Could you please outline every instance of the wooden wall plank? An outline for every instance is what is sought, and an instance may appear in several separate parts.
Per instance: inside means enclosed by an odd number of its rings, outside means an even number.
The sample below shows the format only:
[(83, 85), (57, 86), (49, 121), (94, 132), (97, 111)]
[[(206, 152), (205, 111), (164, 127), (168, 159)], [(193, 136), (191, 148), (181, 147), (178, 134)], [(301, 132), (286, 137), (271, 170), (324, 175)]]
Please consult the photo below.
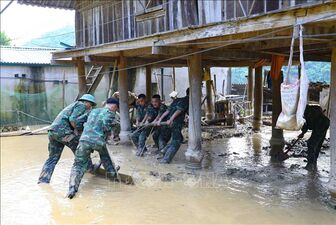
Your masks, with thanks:
[[(194, 25), (203, 25), (215, 22), (223, 21), (261, 14), (281, 8), (293, 7), (298, 4), (306, 4), (308, 0), (224, 0), (153, 0), (152, 4), (147, 5), (152, 8), (145, 9), (144, 6), (148, 4), (148, 0), (86, 0), (80, 2), (79, 9), (75, 12), (76, 46), (81, 47), (90, 46), (138, 37), (162, 32), (175, 30)], [(161, 9), (157, 4), (162, 3)], [(309, 0), (314, 2), (318, 0)]]

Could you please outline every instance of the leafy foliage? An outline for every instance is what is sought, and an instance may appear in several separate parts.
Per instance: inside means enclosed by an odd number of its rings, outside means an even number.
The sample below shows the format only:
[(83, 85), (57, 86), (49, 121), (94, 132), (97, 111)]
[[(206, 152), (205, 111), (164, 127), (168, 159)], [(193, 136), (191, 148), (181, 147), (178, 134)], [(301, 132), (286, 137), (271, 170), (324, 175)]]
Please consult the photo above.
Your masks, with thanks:
[[(306, 62), (305, 64), (306, 74), (307, 74), (310, 81), (311, 82), (321, 82), (330, 83), (331, 64), (330, 63), (322, 62)], [(247, 83), (247, 79), (246, 77), (248, 73), (248, 68), (246, 67), (242, 67), (240, 68), (232, 68), (232, 83), (237, 84), (243, 84)], [(291, 74), (295, 80), (296, 79), (297, 79), (298, 74), (298, 70), (296, 65), (291, 68)], [(284, 72), (284, 74), (286, 74), (287, 68), (285, 65), (282, 69)], [(265, 67), (263, 68), (270, 71), (270, 67)]]
[(0, 34), (0, 46), (9, 46), (11, 43), (11, 39), (6, 33), (1, 31)]

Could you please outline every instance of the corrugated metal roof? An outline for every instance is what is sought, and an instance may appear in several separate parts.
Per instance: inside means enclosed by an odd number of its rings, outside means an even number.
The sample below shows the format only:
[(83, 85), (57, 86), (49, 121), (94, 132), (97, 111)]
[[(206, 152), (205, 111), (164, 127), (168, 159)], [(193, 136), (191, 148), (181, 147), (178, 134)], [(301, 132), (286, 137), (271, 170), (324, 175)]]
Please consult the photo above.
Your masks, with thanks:
[(75, 0), (18, 0), (17, 2), (20, 4), (32, 5), (33, 6), (47, 7), (63, 9), (67, 9), (74, 10), (75, 8)]
[(2, 46), (0, 51), (0, 63), (22, 64), (51, 64), (52, 54), (50, 53), (58, 49), (48, 48), (39, 48), (17, 47), (8, 47)]

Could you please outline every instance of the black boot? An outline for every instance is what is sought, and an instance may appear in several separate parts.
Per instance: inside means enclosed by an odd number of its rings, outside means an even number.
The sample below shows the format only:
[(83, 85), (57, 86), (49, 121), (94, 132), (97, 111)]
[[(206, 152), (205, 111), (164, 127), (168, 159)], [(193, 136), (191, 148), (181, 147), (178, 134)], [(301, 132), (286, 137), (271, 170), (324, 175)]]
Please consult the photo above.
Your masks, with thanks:
[(315, 163), (311, 163), (309, 161), (305, 167), (305, 169), (311, 172), (313, 172), (317, 170), (317, 165)]
[(76, 195), (77, 189), (76, 191), (75, 186), (74, 188), (73, 186), (69, 188), (69, 191), (67, 195), (68, 198), (71, 199)]

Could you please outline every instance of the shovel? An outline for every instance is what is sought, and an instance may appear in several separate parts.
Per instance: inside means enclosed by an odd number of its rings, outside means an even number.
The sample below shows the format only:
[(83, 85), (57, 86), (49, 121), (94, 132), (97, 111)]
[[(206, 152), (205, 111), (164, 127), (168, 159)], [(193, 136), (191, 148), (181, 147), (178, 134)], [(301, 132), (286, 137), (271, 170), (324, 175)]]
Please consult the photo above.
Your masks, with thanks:
[(297, 138), (294, 142), (294, 143), (289, 146), (287, 150), (284, 154), (287, 154), (290, 150), (291, 152), (291, 150), (301, 138)]
[(115, 169), (117, 176), (112, 176), (112, 174), (107, 172), (105, 169), (101, 168), (102, 163), (100, 160), (99, 163), (95, 167), (92, 173), (95, 175), (100, 176), (98, 177), (106, 178), (112, 181), (115, 181), (124, 183), (128, 185), (134, 185), (134, 182), (132, 176), (125, 174), (120, 173), (118, 172), (120, 168), (119, 166), (115, 166), (114, 162), (112, 160), (112, 164)]

